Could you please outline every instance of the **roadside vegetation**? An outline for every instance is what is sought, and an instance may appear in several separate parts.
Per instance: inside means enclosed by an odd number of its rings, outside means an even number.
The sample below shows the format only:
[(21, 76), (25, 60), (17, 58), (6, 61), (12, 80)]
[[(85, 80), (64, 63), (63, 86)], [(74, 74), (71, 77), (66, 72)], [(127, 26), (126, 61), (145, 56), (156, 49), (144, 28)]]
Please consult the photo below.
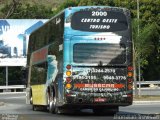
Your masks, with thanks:
[[(123, 7), (128, 8), (131, 12), (132, 22), (132, 26), (134, 45), (135, 54), (134, 54), (136, 66), (136, 71), (138, 68), (138, 61), (140, 62), (141, 74), (141, 79), (144, 80), (160, 80), (160, 11), (160, 0), (139, 0), (139, 19), (137, 19), (137, 1), (135, 0), (0, 0), (0, 18), (11, 19), (43, 19), (50, 18), (63, 9), (67, 7), (76, 6), (96, 5), (109, 6)], [(10, 76), (15, 76), (16, 73), (17, 75), (15, 79), (19, 79), (22, 77), (19, 73), (21, 72), (14, 72), (18, 70), (19, 70), (19, 68), (15, 67), (13, 71), (13, 72), (9, 72)], [(4, 83), (1, 81), (4, 80), (5, 76), (5, 71), (3, 67), (1, 67), (0, 70), (0, 83)], [(138, 36), (137, 29), (138, 23), (139, 25), (139, 38)]]

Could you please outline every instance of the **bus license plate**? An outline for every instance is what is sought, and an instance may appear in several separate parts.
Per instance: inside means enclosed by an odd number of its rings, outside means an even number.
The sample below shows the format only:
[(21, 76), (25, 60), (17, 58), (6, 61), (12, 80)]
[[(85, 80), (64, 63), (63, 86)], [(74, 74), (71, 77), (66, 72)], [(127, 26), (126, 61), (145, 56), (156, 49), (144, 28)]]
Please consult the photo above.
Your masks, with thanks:
[(104, 102), (108, 99), (105, 98), (94, 98), (94, 102)]

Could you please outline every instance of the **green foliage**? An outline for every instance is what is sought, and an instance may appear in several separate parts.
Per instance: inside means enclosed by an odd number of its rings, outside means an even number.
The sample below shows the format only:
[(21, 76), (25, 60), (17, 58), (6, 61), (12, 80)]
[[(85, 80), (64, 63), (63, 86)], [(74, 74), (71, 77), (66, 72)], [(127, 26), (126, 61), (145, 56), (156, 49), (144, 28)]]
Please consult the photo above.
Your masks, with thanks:
[(142, 21), (142, 23), (144, 26), (149, 23), (152, 24), (150, 23), (156, 22), (159, 26), (160, 24), (160, 12), (159, 14), (160, 8), (160, 1), (158, 0), (140, 0), (140, 17)]
[[(7, 4), (2, 6), (1, 4), (0, 9), (1, 9), (0, 13), (0, 17), (4, 19), (7, 15), (7, 18), (13, 18), (17, 19), (24, 18), (36, 19), (41, 18), (50, 18), (62, 10), (68, 7), (79, 6), (97, 5), (104, 6), (110, 6), (123, 7), (127, 8), (131, 11), (132, 23), (133, 38), (134, 42), (135, 55), (136, 61), (139, 56), (141, 60), (141, 66), (144, 78), (147, 78), (147, 80), (157, 79), (156, 78), (160, 79), (160, 72), (159, 74), (160, 68), (160, 36), (160, 12), (159, 14), (160, 8), (160, 0), (139, 0), (139, 11), (140, 19), (141, 20), (137, 21), (137, 1), (135, 0), (58, 0), (61, 4), (57, 7), (54, 6), (59, 4), (58, 1), (51, 3), (54, 5), (46, 5), (50, 4), (51, 0), (47, 3), (48, 0), (43, 2), (41, 5), (42, 1), (37, 4), (34, 4), (35, 0), (32, 3), (24, 0), (19, 0), (19, 3), (14, 6), (14, 10), (10, 8), (13, 6), (12, 2), (6, 2)], [(138, 26), (139, 23), (139, 30), (140, 28), (139, 36), (139, 38), (137, 34)]]
[[(19, 19), (23, 18), (23, 19), (27, 18), (28, 19), (33, 18), (31, 19), (36, 19), (51, 18), (49, 17), (53, 16), (53, 12), (51, 8), (46, 8), (45, 6), (41, 5), (35, 5), (31, 6), (30, 4), (26, 4), (26, 5), (19, 4), (15, 9), (13, 13), (8, 17), (10, 18)], [(8, 11), (7, 10), (9, 9), (10, 5), (6, 5), (2, 10), (3, 13), (7, 14)]]
[(54, 9), (54, 14), (56, 14), (61, 11), (68, 7), (71, 7), (78, 6), (79, 0), (67, 0), (58, 7)]
[(0, 69), (0, 86), (5, 85), (5, 73), (4, 75), (5, 71), (5, 69), (6, 68), (2, 67)]
[(155, 23), (151, 23), (153, 24), (147, 24), (142, 30), (139, 37), (139, 44), (138, 49), (137, 51), (139, 52), (141, 60), (141, 67), (143, 71), (143, 74), (144, 78), (148, 80), (148, 79), (153, 80), (158, 80), (160, 77), (159, 70), (160, 72), (160, 63), (159, 65), (160, 57), (160, 26), (159, 26)]

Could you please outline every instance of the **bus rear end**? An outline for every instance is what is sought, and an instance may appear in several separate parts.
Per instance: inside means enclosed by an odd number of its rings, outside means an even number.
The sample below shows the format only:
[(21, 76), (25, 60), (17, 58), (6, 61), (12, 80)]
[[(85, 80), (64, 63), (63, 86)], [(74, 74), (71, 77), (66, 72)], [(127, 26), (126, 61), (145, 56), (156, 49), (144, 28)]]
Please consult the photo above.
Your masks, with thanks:
[(130, 31), (130, 26), (129, 13), (126, 9), (106, 7), (81, 7), (79, 8), (70, 8), (66, 14), (65, 26), (66, 26), (64, 46), (64, 66), (65, 94), (65, 100), (67, 104), (72, 105), (78, 105), (82, 107), (88, 107), (95, 108), (100, 107), (100, 108), (108, 106), (117, 108), (119, 106), (126, 106), (132, 104), (132, 91), (133, 74), (132, 57), (132, 45)]

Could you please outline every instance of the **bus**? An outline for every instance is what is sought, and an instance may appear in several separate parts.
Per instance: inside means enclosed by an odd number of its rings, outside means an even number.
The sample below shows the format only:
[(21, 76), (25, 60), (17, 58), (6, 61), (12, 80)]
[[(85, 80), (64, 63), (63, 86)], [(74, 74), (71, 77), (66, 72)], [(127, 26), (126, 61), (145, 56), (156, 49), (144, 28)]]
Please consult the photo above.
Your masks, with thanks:
[(62, 113), (64, 110), (73, 111), (84, 109), (93, 109), (93, 113), (102, 113), (108, 111), (119, 112), (119, 106), (128, 106), (132, 104), (133, 100), (133, 53), (131, 31), (131, 24), (130, 11), (125, 8), (102, 6), (80, 6), (76, 7), (71, 7), (67, 8), (52, 18), (42, 26), (30, 34), (29, 40), (27, 58), (27, 66), (28, 76), (27, 80), (26, 101), (28, 104), (32, 104), (34, 111), (43, 106), (48, 109), (51, 113)]

